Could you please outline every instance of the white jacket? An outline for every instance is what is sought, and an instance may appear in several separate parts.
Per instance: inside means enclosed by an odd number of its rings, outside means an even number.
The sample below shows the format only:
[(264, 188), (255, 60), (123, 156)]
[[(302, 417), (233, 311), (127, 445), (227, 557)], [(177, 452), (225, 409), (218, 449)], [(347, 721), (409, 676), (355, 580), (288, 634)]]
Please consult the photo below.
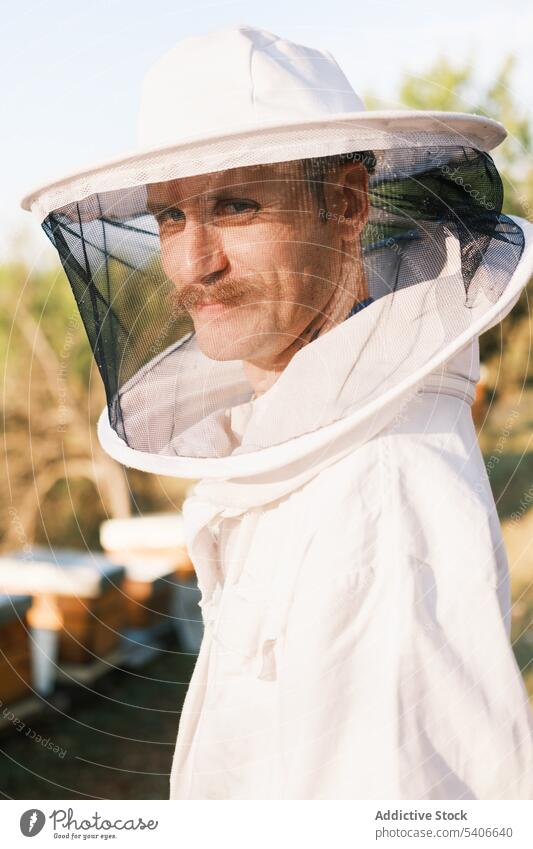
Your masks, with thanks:
[(204, 638), (183, 708), (171, 774), (171, 799), (224, 799), (524, 799), (533, 797), (533, 720), (526, 691), (510, 645), (510, 598), (507, 562), (496, 510), (469, 409), (478, 375), (477, 338), (448, 363), (445, 374), (430, 375), (392, 423), (368, 441), (338, 459), (324, 460), (318, 472), (303, 462), (290, 487), (281, 479), (273, 485), (206, 480), (183, 505), (189, 547), (203, 593)]

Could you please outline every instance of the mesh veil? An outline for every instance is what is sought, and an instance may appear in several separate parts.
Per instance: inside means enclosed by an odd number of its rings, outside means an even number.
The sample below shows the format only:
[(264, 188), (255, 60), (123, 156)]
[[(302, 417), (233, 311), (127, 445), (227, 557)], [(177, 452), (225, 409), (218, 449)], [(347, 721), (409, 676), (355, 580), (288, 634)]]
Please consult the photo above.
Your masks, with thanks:
[[(501, 299), (524, 250), (524, 235), (518, 223), (502, 214), (503, 190), (500, 176), (489, 153), (457, 145), (365, 151), (252, 166), (94, 194), (52, 211), (42, 225), (55, 247), (71, 284), (106, 391), (110, 425), (130, 448), (151, 453), (202, 457), (225, 456), (270, 446), (343, 418), (441, 353), (470, 325), (478, 310)], [(280, 375), (254, 406), (257, 378), (271, 367)], [(354, 315), (353, 306), (368, 297), (374, 302)]]

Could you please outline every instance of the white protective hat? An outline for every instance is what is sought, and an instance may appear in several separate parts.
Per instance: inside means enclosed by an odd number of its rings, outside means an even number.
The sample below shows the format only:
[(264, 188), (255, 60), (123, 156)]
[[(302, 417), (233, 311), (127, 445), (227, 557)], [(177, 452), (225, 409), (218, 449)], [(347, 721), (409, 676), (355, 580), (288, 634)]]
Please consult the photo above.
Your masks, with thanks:
[(138, 121), (138, 148), (125, 157), (99, 164), (30, 192), (21, 201), (22, 207), (35, 213), (41, 221), (53, 210), (97, 192), (136, 187), (140, 184), (246, 165), (285, 161), (357, 150), (436, 146), (452, 143), (489, 151), (503, 141), (507, 133), (500, 123), (479, 115), (416, 110), (367, 111), (331, 53), (290, 42), (264, 30), (242, 26), (186, 39), (176, 44), (145, 74)]
[[(285, 467), (298, 458), (316, 458), (339, 439), (354, 448), (390, 421), (418, 388), (462, 357), (475, 383), (477, 338), (509, 312), (529, 278), (533, 264), (532, 228), (527, 222), (502, 215), (503, 184), (488, 152), (506, 137), (502, 125), (479, 115), (425, 111), (367, 111), (331, 54), (290, 42), (262, 30), (241, 26), (178, 42), (146, 75), (141, 102), (137, 152), (60, 180), (26, 195), (21, 205), (37, 215), (58, 252), (76, 297), (106, 390), (108, 405), (98, 423), (102, 446), (121, 463), (144, 470), (184, 477), (242, 478)], [(256, 399), (245, 364), (260, 361), (296, 327), (303, 310), (314, 327), (322, 314), (328, 330), (308, 337), (298, 324), (297, 349), (272, 386)], [(201, 332), (193, 314), (195, 303), (174, 297), (187, 276), (189, 288), (217, 296), (218, 279), (232, 278), (229, 284), (243, 283), (247, 301), (227, 297), (222, 311)], [(357, 278), (366, 282), (370, 305), (334, 320), (322, 302), (331, 288), (358, 306)], [(191, 235), (209, 244), (185, 275), (185, 242)], [(324, 206), (325, 193), (352, 206), (352, 217)], [(218, 215), (220, 199), (235, 211)], [(243, 186), (261, 198), (242, 199)], [(352, 167), (352, 183), (339, 177)], [(355, 239), (346, 230), (353, 221)]]

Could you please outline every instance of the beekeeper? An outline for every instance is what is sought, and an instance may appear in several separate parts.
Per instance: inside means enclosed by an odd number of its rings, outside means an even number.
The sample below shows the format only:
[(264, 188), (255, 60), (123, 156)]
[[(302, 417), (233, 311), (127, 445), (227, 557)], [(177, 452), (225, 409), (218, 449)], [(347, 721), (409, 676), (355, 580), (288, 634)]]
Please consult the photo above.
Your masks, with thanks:
[[(368, 210), (366, 170), (359, 157), (348, 159), (336, 169), (335, 182), (323, 186), (324, 208), (312, 203), (295, 218), (291, 212), (302, 197), (301, 183), (307, 177), (301, 162), (232, 168), (218, 173), (162, 182), (147, 186), (148, 206), (159, 224), (162, 263), (166, 276), (175, 284), (174, 306), (190, 313), (198, 346), (209, 359), (241, 360), (248, 380), (258, 397), (274, 383), (298, 349), (347, 317), (355, 305), (369, 302), (368, 287), (361, 261), (360, 233), (366, 223)], [(228, 185), (238, 187), (238, 198), (224, 197), (205, 202), (207, 197), (218, 190), (228, 196)], [(245, 241), (240, 235), (242, 227), (251, 227), (261, 238)], [(204, 223), (212, 223), (207, 237)]]
[(42, 188), (23, 199), (56, 247), (74, 292), (108, 397), (98, 428), (101, 445), (118, 461), (138, 469), (197, 481), (183, 508), (189, 550), (198, 576), (205, 633), (180, 720), (170, 780), (172, 799), (524, 799), (533, 796), (533, 722), (525, 688), (510, 645), (510, 600), (508, 568), (498, 517), (473, 425), (471, 407), (479, 374), (479, 336), (510, 312), (533, 270), (532, 225), (502, 214), (503, 185), (489, 152), (506, 137), (503, 126), (482, 116), (414, 111), (367, 112), (331, 54), (289, 42), (263, 30), (243, 26), (181, 41), (146, 76), (141, 103), (137, 151)]

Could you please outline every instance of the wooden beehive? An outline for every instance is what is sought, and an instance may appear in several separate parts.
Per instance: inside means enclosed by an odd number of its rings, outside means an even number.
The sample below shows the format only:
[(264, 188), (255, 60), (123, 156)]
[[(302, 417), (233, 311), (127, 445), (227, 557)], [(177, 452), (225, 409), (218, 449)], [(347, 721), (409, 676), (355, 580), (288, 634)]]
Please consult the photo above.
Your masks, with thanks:
[(103, 569), (114, 564), (125, 570), (124, 578), (120, 589), (125, 612), (123, 624), (127, 628), (146, 628), (154, 626), (168, 617), (170, 602), (171, 583), (175, 570), (176, 558), (154, 557), (152, 552), (124, 551), (93, 555), (93, 561)]
[(0, 698), (2, 705), (9, 705), (30, 694), (31, 690), (31, 667), (30, 644), (27, 628), (26, 618), (27, 612), (31, 605), (31, 596), (25, 595), (13, 595), (1, 594), (0, 599)]
[(127, 610), (126, 617), (127, 626), (133, 628), (141, 628), (150, 627), (164, 621), (169, 613), (169, 598), (170, 598), (168, 581), (161, 579), (152, 580), (134, 579), (127, 577), (124, 583), (124, 592)]
[(60, 635), (59, 648), (59, 660), (67, 662), (86, 663), (99, 659), (117, 647), (120, 639), (120, 631), (123, 627), (126, 618), (125, 603), (120, 589), (111, 587), (96, 598), (87, 598), (63, 595), (57, 596), (58, 607), (63, 617), (63, 628)]
[(167, 619), (171, 611), (173, 579), (185, 580), (194, 576), (194, 569), (184, 544), (181, 517), (175, 514), (153, 514), (155, 515), (116, 520), (109, 520), (102, 525), (100, 537), (102, 545), (108, 557), (126, 567), (126, 578), (124, 584), (124, 592), (127, 602), (127, 623), (132, 627), (147, 627)]
[(108, 653), (118, 646), (126, 615), (126, 603), (122, 591), (125, 575), (124, 568), (100, 556), (64, 549), (51, 550), (35, 548), (31, 562), (22, 562), (23, 558), (16, 555), (0, 560), (0, 581), (2, 588), (9, 587), (9, 591), (22, 591), (30, 593), (35, 597), (45, 594), (53, 598), (63, 621), (59, 639), (59, 662), (89, 663)]

